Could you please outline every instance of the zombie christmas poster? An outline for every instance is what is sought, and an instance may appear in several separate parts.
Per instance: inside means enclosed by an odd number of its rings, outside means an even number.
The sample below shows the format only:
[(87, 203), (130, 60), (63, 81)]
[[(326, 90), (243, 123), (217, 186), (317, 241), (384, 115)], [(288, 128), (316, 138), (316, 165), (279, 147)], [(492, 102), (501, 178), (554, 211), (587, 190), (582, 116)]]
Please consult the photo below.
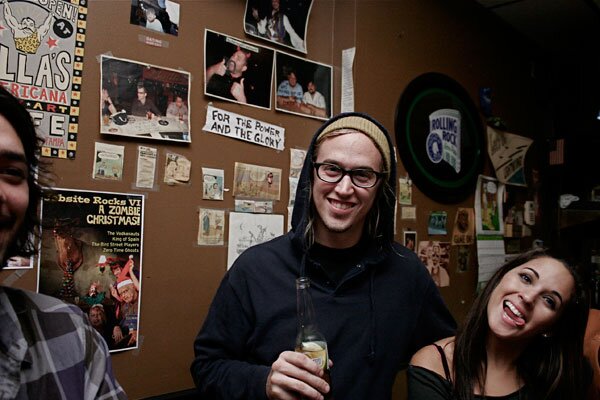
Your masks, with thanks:
[(76, 305), (88, 315), (92, 324), (105, 339), (111, 351), (137, 348), (139, 331), (139, 315), (141, 296), (144, 196), (135, 194), (84, 191), (65, 189), (55, 189), (43, 199), (41, 212), (42, 230), (39, 264), (38, 291)]

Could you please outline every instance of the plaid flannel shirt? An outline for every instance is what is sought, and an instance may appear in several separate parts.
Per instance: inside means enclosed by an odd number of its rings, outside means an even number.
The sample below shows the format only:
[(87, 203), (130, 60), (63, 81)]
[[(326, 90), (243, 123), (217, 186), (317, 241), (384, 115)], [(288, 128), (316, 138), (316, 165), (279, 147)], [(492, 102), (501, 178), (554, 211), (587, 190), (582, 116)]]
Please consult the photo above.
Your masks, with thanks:
[(106, 343), (90, 324), (87, 318), (79, 308), (48, 296), (6, 287), (0, 287), (0, 399), (127, 399), (125, 393), (114, 377)]

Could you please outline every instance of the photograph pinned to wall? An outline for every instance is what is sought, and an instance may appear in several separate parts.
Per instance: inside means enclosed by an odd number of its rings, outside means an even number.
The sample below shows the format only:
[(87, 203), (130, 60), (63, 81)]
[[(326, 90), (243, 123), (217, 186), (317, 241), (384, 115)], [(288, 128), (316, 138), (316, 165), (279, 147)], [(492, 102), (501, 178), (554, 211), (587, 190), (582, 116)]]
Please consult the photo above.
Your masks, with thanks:
[(33, 269), (33, 257), (24, 257), (16, 256), (12, 257), (5, 261), (4, 265), (1, 270), (20, 269)]
[(271, 214), (258, 214), (231, 212), (229, 215), (229, 225), (228, 250), (227, 269), (231, 268), (234, 262), (241, 253), (250, 247), (270, 240), (283, 234), (283, 215)]
[(332, 116), (333, 80), (333, 70), (331, 66), (277, 51), (275, 55), (276, 72), (275, 105), (276, 110), (324, 120)]
[(303, 166), (307, 151), (304, 149), (290, 148), (290, 162), (289, 185), (289, 195), (288, 206), (293, 208), (300, 174)]
[(190, 180), (191, 168), (191, 161), (184, 156), (178, 154), (167, 152), (165, 158), (165, 163), (164, 182), (170, 185), (181, 184), (188, 184)]
[(417, 219), (417, 215), (416, 206), (404, 206), (400, 207), (400, 219), (403, 220), (415, 220)]
[(305, 149), (291, 148), (290, 151), (290, 162), (289, 185), (289, 195), (288, 206), (293, 208), (295, 201), (296, 192), (301, 172), (303, 166), (307, 151)]
[(178, 3), (168, 0), (131, 0), (130, 24), (134, 25), (138, 25), (152, 31), (178, 36), (179, 30), (179, 24), (180, 6)]
[(190, 72), (151, 65), (135, 61), (101, 55), (100, 118), (100, 133), (146, 139), (180, 142), (191, 142), (189, 116), (191, 111), (190, 102)]
[(432, 211), (429, 216), (428, 225), (428, 235), (447, 235), (447, 211)]
[(304, 149), (290, 148), (290, 171), (289, 176), (293, 178), (299, 178), (304, 162), (306, 155), (307, 151)]
[(404, 231), (403, 236), (403, 242), (405, 247), (412, 251), (416, 252), (417, 240), (417, 232), (415, 231)]
[(223, 200), (224, 176), (224, 170), (220, 169), (207, 168), (203, 167), (202, 169), (203, 179), (203, 199), (214, 200)]
[(426, 267), (437, 287), (445, 287), (450, 285), (450, 278), (448, 273), (448, 269), (450, 260), (450, 242), (428, 241), (421, 241), (418, 245), (418, 256)]
[(197, 239), (197, 244), (200, 246), (209, 246), (224, 245), (224, 237), (225, 211), (223, 210), (204, 208), (199, 208), (199, 229)]
[(108, 144), (107, 143), (95, 142), (95, 153), (93, 169), (93, 179), (116, 180), (121, 180), (123, 172), (124, 152), (125, 148), (124, 146)]
[(139, 316), (141, 300), (144, 196), (135, 194), (75, 190), (58, 188), (42, 199), (41, 212), (41, 239), (37, 288), (39, 293), (53, 296), (79, 307), (88, 315), (93, 326), (103, 336), (111, 352), (138, 348)]
[(471, 208), (464, 208), (458, 207), (456, 214), (452, 237), (452, 245), (468, 245), (474, 243), (475, 223), (474, 210)]
[(135, 187), (140, 188), (145, 188), (150, 189), (154, 188), (156, 176), (156, 166), (158, 154), (158, 150), (155, 148), (139, 145), (138, 150), (136, 178)]
[(479, 235), (504, 235), (503, 207), (502, 206), (504, 197), (505, 185), (499, 182), (495, 178), (479, 175), (476, 188), (475, 199), (475, 221), (476, 233)]
[(518, 135), (498, 130), (488, 126), (487, 129), (488, 154), (494, 167), (498, 180), (506, 185), (527, 186), (525, 174), (525, 162), (526, 154), (533, 142), (532, 139)]
[(251, 200), (243, 199), (239, 200), (238, 199), (234, 200), (234, 208), (235, 212), (239, 212), (252, 213), (254, 212), (254, 207), (255, 201)]
[(299, 178), (289, 177), (289, 195), (288, 206), (289, 206), (293, 207), (295, 203), (295, 200), (297, 188), (299, 180)]
[(234, 178), (233, 197), (243, 198), (269, 200), (280, 200), (281, 178), (282, 173), (281, 169), (236, 162), (234, 169)]
[(241, 200), (235, 199), (235, 211), (238, 212), (254, 213), (269, 214), (273, 213), (273, 201), (262, 201), (242, 199)]
[(204, 91), (205, 95), (216, 97), (220, 99), (271, 110), (271, 92), (274, 57), (273, 49), (246, 42), (239, 39), (206, 29), (205, 33), (204, 78)]
[(399, 178), (399, 188), (398, 203), (402, 205), (412, 205), (412, 180), (408, 176)]
[(463, 273), (468, 271), (470, 262), (470, 247), (465, 245), (456, 246), (457, 250), (457, 273)]
[(37, 130), (44, 141), (41, 151), (42, 156), (74, 159), (76, 154), (79, 123), (84, 47), (86, 36), (87, 0), (81, 0), (76, 4), (68, 0), (50, 1), (0, 1), (0, 7), (2, 42), (2, 66), (3, 72), (0, 76), (0, 84), (23, 101), (24, 106), (31, 111)]
[(246, 34), (264, 39), (277, 44), (288, 47), (303, 53), (307, 54), (306, 35), (309, 17), (312, 4), (312, 0), (298, 1), (274, 0), (247, 0), (244, 23), (244, 30)]
[[(532, 232), (529, 226), (526, 225), (524, 219), (524, 212), (522, 204), (516, 204), (509, 207), (505, 203), (504, 234), (504, 238), (514, 238), (527, 237), (532, 235)], [(507, 206), (509, 210), (506, 210)]]
[(273, 212), (273, 202), (271, 201), (261, 201), (255, 200), (254, 203), (254, 213), (267, 214), (272, 214)]

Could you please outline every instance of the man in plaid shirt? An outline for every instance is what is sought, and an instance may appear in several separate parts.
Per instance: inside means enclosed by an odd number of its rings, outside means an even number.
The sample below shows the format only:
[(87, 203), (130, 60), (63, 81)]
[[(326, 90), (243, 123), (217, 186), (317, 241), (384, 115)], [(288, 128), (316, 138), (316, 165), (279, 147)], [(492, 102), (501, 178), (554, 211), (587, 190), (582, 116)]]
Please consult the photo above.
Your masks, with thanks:
[[(0, 399), (126, 399), (126, 395), (113, 376), (107, 345), (78, 308), (51, 297), (17, 289), (0, 286)], [(25, 108), (8, 92), (0, 85), (0, 261), (4, 266), (7, 259), (13, 256), (31, 256), (36, 249), (32, 241), (32, 233), (38, 233), (37, 208), (42, 191), (35, 174), (44, 177), (43, 168), (38, 164), (39, 144), (31, 118)]]

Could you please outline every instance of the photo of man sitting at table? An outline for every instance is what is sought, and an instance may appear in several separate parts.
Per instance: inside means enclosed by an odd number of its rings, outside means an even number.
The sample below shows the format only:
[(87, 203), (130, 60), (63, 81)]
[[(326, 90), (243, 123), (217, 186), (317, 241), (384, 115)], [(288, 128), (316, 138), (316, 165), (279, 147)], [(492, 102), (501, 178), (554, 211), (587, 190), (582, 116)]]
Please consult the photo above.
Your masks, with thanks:
[[(101, 91), (100, 96), (101, 133), (106, 134), (145, 138), (170, 141), (191, 142), (189, 117), (190, 109), (189, 97), (190, 83), (190, 74), (184, 71), (165, 68), (102, 55)], [(114, 101), (118, 96), (118, 102)]]
[(145, 116), (149, 119), (151, 119), (161, 115), (161, 113), (157, 107), (151, 99), (148, 99), (148, 93), (143, 84), (144, 83), (139, 83), (137, 89), (137, 99), (135, 99), (132, 105), (130, 114), (136, 116)]
[(277, 85), (275, 90), (276, 104), (276, 110), (325, 120), (331, 116), (332, 104), (332, 67), (280, 52), (276, 52)]

